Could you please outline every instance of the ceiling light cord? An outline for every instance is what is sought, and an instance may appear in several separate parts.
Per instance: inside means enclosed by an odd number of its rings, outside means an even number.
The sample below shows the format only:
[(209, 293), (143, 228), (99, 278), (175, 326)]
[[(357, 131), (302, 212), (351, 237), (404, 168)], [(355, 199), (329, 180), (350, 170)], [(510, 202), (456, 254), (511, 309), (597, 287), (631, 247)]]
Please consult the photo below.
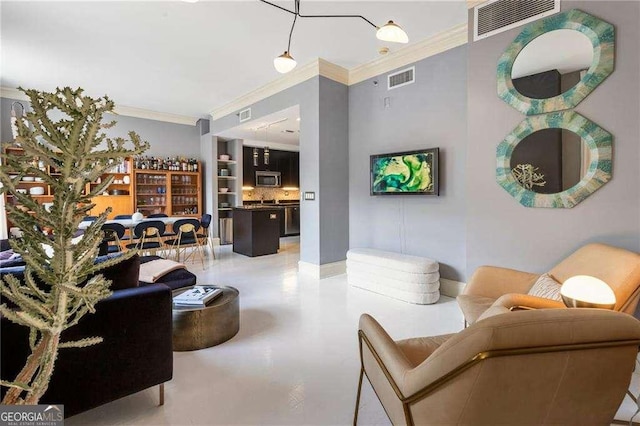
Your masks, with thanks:
[(296, 22), (298, 16), (297, 13), (294, 17), (294, 19), (291, 28), (288, 41), (288, 45), (287, 52), (291, 53), (291, 42), (292, 36)]
[(378, 30), (380, 28), (362, 15), (304, 15), (300, 13), (299, 0), (295, 0), (295, 11), (292, 11), (286, 8), (273, 3), (266, 0), (259, 0), (262, 2), (294, 15), (298, 16), (302, 18), (359, 18), (363, 20)]

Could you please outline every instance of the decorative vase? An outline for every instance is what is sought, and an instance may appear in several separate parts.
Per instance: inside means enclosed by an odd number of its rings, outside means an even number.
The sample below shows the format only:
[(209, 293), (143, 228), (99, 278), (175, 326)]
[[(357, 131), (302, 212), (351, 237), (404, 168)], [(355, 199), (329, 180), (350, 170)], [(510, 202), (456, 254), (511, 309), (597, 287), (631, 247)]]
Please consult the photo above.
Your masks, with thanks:
[(142, 213), (138, 210), (137, 212), (132, 215), (132, 219), (134, 222), (138, 222), (142, 220), (144, 217)]

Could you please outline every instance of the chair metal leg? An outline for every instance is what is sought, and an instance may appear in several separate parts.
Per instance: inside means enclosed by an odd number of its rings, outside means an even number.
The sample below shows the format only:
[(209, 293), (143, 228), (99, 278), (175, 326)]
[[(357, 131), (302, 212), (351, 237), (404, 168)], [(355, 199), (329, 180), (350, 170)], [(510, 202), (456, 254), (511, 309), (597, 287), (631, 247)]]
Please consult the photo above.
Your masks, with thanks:
[(364, 369), (365, 368), (361, 367), (359, 378), (358, 388), (357, 392), (355, 409), (354, 413), (353, 426), (357, 425), (358, 414), (359, 410), (359, 405), (361, 394), (362, 383), (363, 381)]
[(164, 404), (164, 383), (161, 383), (159, 386), (159, 406), (163, 406)]

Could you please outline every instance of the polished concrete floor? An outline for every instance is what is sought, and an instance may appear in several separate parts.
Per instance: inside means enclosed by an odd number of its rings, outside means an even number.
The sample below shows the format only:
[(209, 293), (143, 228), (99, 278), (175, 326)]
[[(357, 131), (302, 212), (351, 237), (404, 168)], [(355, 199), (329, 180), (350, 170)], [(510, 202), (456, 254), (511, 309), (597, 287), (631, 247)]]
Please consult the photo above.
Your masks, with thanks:
[[(443, 296), (436, 305), (417, 306), (397, 301), (362, 290), (349, 288), (344, 275), (326, 279), (321, 281), (298, 275), (299, 244), (298, 237), (283, 239), (282, 251), (276, 255), (250, 258), (232, 253), (230, 245), (215, 249), (218, 259), (209, 259), (204, 269), (197, 263), (187, 266), (198, 275), (198, 283), (234, 286), (240, 290), (241, 323), (240, 332), (231, 340), (218, 346), (193, 352), (174, 352), (174, 379), (166, 384), (165, 406), (158, 407), (158, 388), (149, 389), (68, 419), (66, 425), (346, 425), (352, 422), (359, 368), (357, 333), (358, 317), (365, 312), (374, 316), (395, 339), (456, 332), (462, 328), (463, 320), (454, 299)], [(365, 382), (360, 411), (359, 423), (369, 425), (390, 425), (389, 421), (371, 389)], [(636, 408), (627, 398), (621, 411), (627, 420)]]

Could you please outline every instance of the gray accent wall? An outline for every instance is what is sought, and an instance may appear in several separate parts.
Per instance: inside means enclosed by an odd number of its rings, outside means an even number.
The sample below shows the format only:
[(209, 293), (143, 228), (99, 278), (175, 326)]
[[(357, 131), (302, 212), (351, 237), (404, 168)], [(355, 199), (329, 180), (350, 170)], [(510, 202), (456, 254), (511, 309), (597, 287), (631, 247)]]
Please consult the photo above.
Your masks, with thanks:
[[(118, 122), (113, 128), (104, 130), (108, 137), (123, 137), (128, 139), (128, 131), (134, 131), (139, 134), (142, 139), (149, 141), (151, 147), (147, 154), (160, 157), (177, 156), (200, 158), (200, 133), (197, 126), (192, 126), (118, 115), (105, 115), (105, 120), (114, 120)], [(11, 110), (9, 110), (14, 99), (0, 98), (0, 117), (1, 137), (3, 142), (12, 140), (10, 125)], [(28, 107), (29, 102), (20, 100), (22, 104)]]
[[(313, 201), (301, 200), (301, 228), (300, 261), (318, 265), (344, 260), (348, 246), (349, 209), (348, 190), (348, 90), (346, 86), (321, 76), (317, 76), (251, 105), (253, 120), (295, 105), (300, 105), (300, 188), (301, 194), (306, 191), (315, 192), (317, 198)], [(211, 134), (215, 135), (239, 124), (238, 116), (234, 113), (211, 122)]]
[(138, 133), (142, 139), (149, 141), (151, 146), (147, 154), (158, 157), (164, 157), (179, 156), (200, 159), (200, 132), (197, 126), (193, 125), (186, 125), (132, 117), (122, 116), (116, 116), (113, 118), (117, 121), (117, 125), (111, 129), (107, 129), (107, 135), (112, 137), (116, 136), (125, 137), (127, 136), (128, 131), (132, 130)]
[[(350, 247), (366, 247), (427, 257), (438, 260), (442, 277), (465, 282), (466, 255), (465, 238), (466, 199), (465, 195), (467, 122), (466, 86), (467, 76), (467, 46), (462, 46), (416, 62), (416, 83), (387, 91), (386, 74), (359, 83), (349, 88), (349, 186)], [(412, 195), (392, 196), (370, 196), (370, 155), (436, 147), (440, 148), (440, 197)], [(384, 108), (384, 97), (389, 97), (390, 107)]]
[[(536, 272), (545, 271), (579, 247), (590, 242), (603, 242), (640, 252), (640, 79), (640, 3), (621, 1), (562, 1), (562, 11), (576, 8), (610, 22), (616, 28), (616, 58), (615, 71), (574, 110), (595, 122), (614, 136), (613, 148), (614, 156), (612, 180), (580, 204), (571, 209), (536, 209), (523, 207), (495, 182), (495, 150), (500, 141), (525, 117), (496, 96), (496, 66), (499, 56), (520, 31), (521, 27), (475, 42), (470, 42), (468, 48), (468, 147), (466, 168), (467, 194), (467, 268), (468, 274), (484, 263)], [(472, 39), (473, 15), (471, 10), (469, 16), (470, 41)]]

